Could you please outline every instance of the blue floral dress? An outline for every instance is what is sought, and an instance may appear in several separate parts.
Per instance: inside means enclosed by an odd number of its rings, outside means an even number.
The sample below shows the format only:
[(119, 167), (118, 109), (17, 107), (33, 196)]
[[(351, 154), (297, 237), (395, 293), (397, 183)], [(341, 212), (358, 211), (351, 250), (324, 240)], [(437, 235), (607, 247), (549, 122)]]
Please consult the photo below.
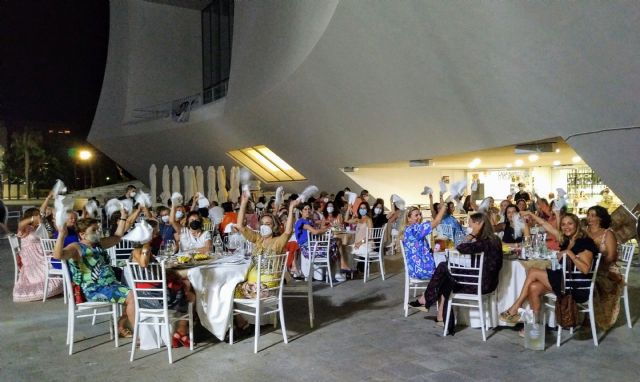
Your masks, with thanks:
[(79, 285), (87, 301), (96, 302), (105, 302), (124, 303), (129, 292), (129, 288), (118, 281), (113, 270), (110, 265), (108, 253), (101, 247), (90, 247), (78, 242), (80, 246), (82, 254), (81, 261), (77, 262), (71, 259), (68, 262), (72, 276), (72, 280), (75, 284)]
[(435, 270), (435, 262), (432, 255), (427, 241), (426, 236), (432, 232), (431, 222), (423, 222), (425, 223), (414, 224), (407, 226), (404, 233), (403, 244), (405, 252), (407, 265), (409, 272), (409, 277), (417, 279), (430, 279)]

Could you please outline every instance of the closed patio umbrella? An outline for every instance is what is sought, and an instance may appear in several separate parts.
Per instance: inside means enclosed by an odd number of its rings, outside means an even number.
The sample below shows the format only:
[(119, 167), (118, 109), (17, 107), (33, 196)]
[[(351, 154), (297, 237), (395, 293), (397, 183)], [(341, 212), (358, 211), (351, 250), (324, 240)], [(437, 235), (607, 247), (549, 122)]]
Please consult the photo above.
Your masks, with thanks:
[(165, 164), (163, 167), (162, 174), (162, 191), (160, 195), (161, 203), (166, 203), (166, 202), (170, 197), (171, 193), (170, 188), (170, 171), (168, 165)]
[(174, 193), (176, 192), (181, 193), (180, 172), (177, 166), (173, 166), (171, 177), (171, 185), (172, 183), (171, 192)]
[(184, 166), (182, 170), (184, 188), (184, 192), (183, 194), (184, 198), (184, 202), (187, 203), (189, 199), (193, 196), (192, 183), (192, 178), (190, 173), (189, 166)]
[(207, 178), (208, 188), (207, 197), (210, 201), (211, 202), (216, 201), (217, 203), (218, 199), (216, 189), (216, 171), (214, 166), (209, 166), (207, 172)]
[(221, 204), (228, 201), (228, 193), (226, 189), (226, 171), (224, 167), (225, 166), (219, 166), (217, 170), (218, 192), (218, 200)]
[(239, 190), (239, 167), (235, 166), (231, 167), (230, 179), (229, 196), (229, 200), (235, 203), (240, 195)]
[(156, 198), (157, 182), (157, 176), (156, 178), (157, 170), (155, 163), (150, 166), (149, 174), (149, 178), (150, 196), (152, 204), (155, 204), (157, 200)]

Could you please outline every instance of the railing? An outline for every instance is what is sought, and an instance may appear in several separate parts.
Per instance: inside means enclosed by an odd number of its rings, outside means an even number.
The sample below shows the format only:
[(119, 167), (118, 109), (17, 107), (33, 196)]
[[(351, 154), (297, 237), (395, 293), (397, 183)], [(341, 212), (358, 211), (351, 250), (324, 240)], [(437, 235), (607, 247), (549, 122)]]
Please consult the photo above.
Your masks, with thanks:
[(136, 122), (153, 120), (158, 119), (171, 117), (172, 111), (176, 109), (175, 105), (180, 105), (186, 102), (190, 103), (190, 110), (194, 110), (202, 105), (202, 93), (196, 93), (191, 95), (170, 101), (135, 109), (133, 111), (133, 118), (135, 118)]

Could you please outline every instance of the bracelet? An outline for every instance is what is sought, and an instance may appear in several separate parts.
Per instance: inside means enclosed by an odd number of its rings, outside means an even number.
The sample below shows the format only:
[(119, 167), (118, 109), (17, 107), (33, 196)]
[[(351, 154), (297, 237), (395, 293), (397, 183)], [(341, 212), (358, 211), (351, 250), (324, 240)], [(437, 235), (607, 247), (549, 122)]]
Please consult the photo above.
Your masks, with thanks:
[(119, 220), (123, 221), (127, 221), (127, 219), (123, 218), (119, 218)]

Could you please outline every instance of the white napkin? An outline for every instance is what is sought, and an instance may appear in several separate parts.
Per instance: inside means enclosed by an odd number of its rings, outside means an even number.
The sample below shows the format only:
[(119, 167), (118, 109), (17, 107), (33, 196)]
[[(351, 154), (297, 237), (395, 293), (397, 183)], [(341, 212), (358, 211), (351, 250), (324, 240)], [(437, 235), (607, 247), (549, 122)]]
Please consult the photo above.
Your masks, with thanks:
[(208, 199), (201, 194), (199, 194), (200, 196), (197, 203), (198, 204), (198, 208), (208, 208), (208, 207), (210, 203)]
[(144, 219), (136, 224), (134, 228), (127, 233), (122, 239), (144, 244), (151, 241), (152, 237), (152, 233), (153, 229)]
[(557, 193), (557, 197), (560, 198), (561, 198), (567, 195), (566, 191), (562, 188), (556, 188)]
[[(306, 187), (300, 195), (299, 194), (298, 200), (302, 201), (303, 203), (307, 201), (308, 199), (320, 191), (319, 190), (315, 185), (311, 185), (311, 186)], [(355, 198), (354, 201), (355, 203)]]
[(231, 233), (233, 232), (234, 224), (228, 224), (225, 226), (224, 233)]
[(246, 168), (242, 167), (239, 171), (238, 177), (240, 181), (240, 183), (244, 185), (248, 184), (251, 175), (250, 171)]
[(72, 197), (68, 196), (58, 195), (55, 199), (54, 205), (55, 211), (55, 222), (57, 227), (61, 227), (65, 225), (67, 221), (67, 212), (72, 209), (74, 201)]
[(131, 199), (127, 198), (128, 199), (121, 200), (122, 205), (125, 210), (127, 213), (131, 213), (133, 209), (133, 202)]
[(479, 212), (481, 212), (485, 213), (489, 211), (490, 202), (490, 198), (488, 196), (486, 199), (485, 197), (478, 208)]
[(399, 196), (396, 194), (392, 194), (391, 197), (391, 203), (396, 205), (397, 208), (401, 210), (404, 210), (406, 206), (405, 203), (404, 199), (403, 199)]
[(431, 187), (427, 186), (425, 186), (423, 192), (422, 190), (421, 195), (432, 195), (433, 193), (433, 189)]
[(347, 191), (346, 193), (345, 191), (345, 196), (347, 197), (349, 206), (350, 205), (352, 205), (355, 203), (357, 196), (357, 194), (352, 192)]
[(176, 207), (179, 206), (183, 205), (184, 200), (182, 194), (181, 194), (178, 192), (174, 192), (171, 196), (171, 198), (172, 204), (176, 206)]
[(250, 192), (249, 185), (247, 184), (243, 184), (242, 189), (242, 195), (248, 198), (250, 197)]
[(478, 187), (478, 181), (476, 180), (474, 180), (471, 185), (471, 190), (472, 192), (476, 192)]
[(461, 181), (454, 182), (451, 186), (451, 194), (454, 199), (458, 197), (459, 196), (463, 195), (464, 191), (465, 190), (467, 185), (467, 181), (465, 180), (459, 180)]
[(553, 210), (556, 211), (560, 211), (567, 203), (567, 201), (565, 197), (558, 197), (554, 202)]
[(146, 193), (141, 190), (137, 190), (139, 191), (136, 194), (135, 199), (136, 203), (143, 206), (148, 208), (152, 207), (152, 202), (150, 196)]
[(283, 202), (284, 196), (284, 190), (283, 186), (279, 186), (276, 190), (275, 200), (275, 204), (279, 206), (281, 206)]
[(119, 200), (115, 198), (106, 202), (105, 207), (105, 211), (107, 215), (108, 219), (114, 213), (120, 211), (123, 207), (122, 201)]
[(515, 214), (513, 218), (514, 239), (515, 238), (517, 238), (522, 237), (525, 223), (523, 218), (518, 214)]
[(447, 186), (443, 179), (442, 178), (439, 182), (440, 192), (441, 193), (443, 194), (447, 192)]
[(89, 199), (91, 200), (88, 200), (84, 207), (88, 214), (92, 217), (96, 217), (98, 215), (96, 215), (98, 208), (96, 203), (93, 199)]
[(67, 188), (63, 182), (59, 179), (57, 179), (52, 189), (53, 196), (54, 198), (58, 196), (59, 195), (66, 194), (67, 192)]

